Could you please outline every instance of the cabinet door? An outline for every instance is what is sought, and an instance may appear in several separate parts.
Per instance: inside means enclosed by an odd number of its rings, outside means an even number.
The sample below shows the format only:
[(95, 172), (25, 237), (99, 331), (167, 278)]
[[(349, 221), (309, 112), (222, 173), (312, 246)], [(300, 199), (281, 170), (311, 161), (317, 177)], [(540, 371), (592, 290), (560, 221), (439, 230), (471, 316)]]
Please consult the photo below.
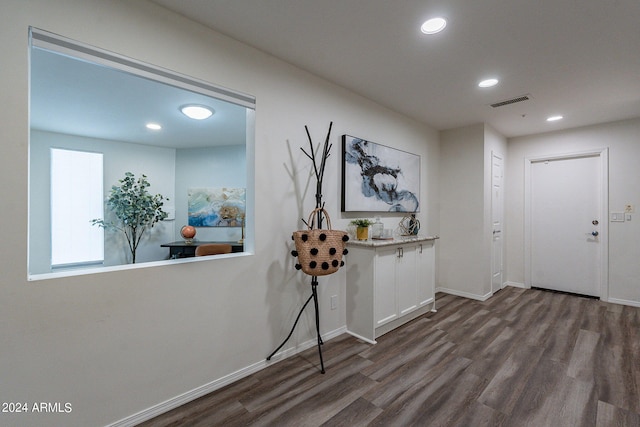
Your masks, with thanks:
[(395, 273), (395, 268), (398, 252), (396, 248), (379, 249), (376, 251), (375, 272), (375, 323), (376, 327), (397, 318), (397, 303)]
[(398, 315), (402, 316), (414, 310), (418, 307), (417, 280), (416, 271), (416, 266), (417, 246), (404, 246), (399, 248), (400, 253), (396, 263), (396, 280), (398, 291)]
[(418, 296), (418, 303), (420, 307), (431, 302), (435, 296), (435, 252), (434, 241), (427, 241), (419, 244), (417, 248), (416, 260), (417, 268)]

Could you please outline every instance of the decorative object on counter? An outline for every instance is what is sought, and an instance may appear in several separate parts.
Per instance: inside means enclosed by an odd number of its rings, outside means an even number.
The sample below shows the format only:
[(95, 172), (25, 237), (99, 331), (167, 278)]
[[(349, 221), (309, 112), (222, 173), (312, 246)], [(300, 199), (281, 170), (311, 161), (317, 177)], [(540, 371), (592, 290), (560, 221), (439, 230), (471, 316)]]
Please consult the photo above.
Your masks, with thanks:
[[(301, 147), (302, 152), (312, 161), (313, 169), (316, 179), (316, 191), (315, 195), (316, 203), (315, 210), (311, 213), (317, 218), (317, 222), (301, 220), (307, 225), (311, 231), (316, 223), (318, 229), (322, 229), (322, 225), (323, 217), (326, 213), (322, 199), (322, 187), (326, 161), (330, 154), (330, 150), (332, 146), (329, 142), (333, 122), (331, 122), (329, 128), (321, 155), (320, 164), (318, 165), (316, 154), (310, 134), (307, 125), (305, 128), (309, 142), (309, 153)], [(325, 373), (322, 350), (323, 341), (320, 334), (320, 329), (319, 306), (317, 289), (318, 283), (318, 273), (311, 273), (311, 287), (312, 293), (301, 309), (293, 325), (289, 334), (284, 340), (267, 358), (267, 362), (280, 350), (291, 337), (300, 318), (306, 307), (313, 298), (314, 302), (317, 342), (318, 351), (320, 360), (321, 374)], [(346, 254), (347, 250), (343, 249), (342, 253)], [(342, 232), (344, 236), (347, 233)], [(327, 220), (329, 221), (328, 215)]]
[(349, 223), (356, 226), (356, 238), (359, 240), (368, 240), (368, 227), (374, 223), (368, 219), (354, 219)]
[[(300, 230), (293, 233), (292, 238), (295, 242), (296, 250), (292, 251), (292, 255), (298, 258), (299, 263), (294, 267), (301, 270), (305, 273), (312, 276), (319, 276), (328, 275), (336, 272), (336, 271), (345, 264), (341, 257), (346, 254), (345, 243), (349, 240), (349, 236), (343, 231), (331, 229), (331, 224), (329, 214), (322, 208), (316, 208), (311, 213), (309, 217), (307, 230)], [(318, 211), (322, 211), (327, 221), (328, 229), (314, 229), (315, 219)]]
[(237, 217), (245, 215), (245, 200), (246, 188), (230, 188), (223, 187), (219, 188), (188, 188), (188, 224), (192, 226), (207, 227), (241, 227), (241, 223)]
[(418, 234), (420, 227), (420, 221), (416, 218), (415, 214), (411, 214), (411, 218), (409, 221), (409, 228), (410, 234), (414, 235), (418, 235)]
[(377, 239), (382, 238), (384, 227), (384, 225), (381, 221), (381, 220), (380, 216), (376, 216), (378, 217), (375, 217), (375, 222), (372, 224), (371, 229), (372, 237), (373, 239)]
[(344, 134), (342, 140), (342, 212), (358, 211), (375, 212), (419, 212), (420, 176), (420, 156)]
[(120, 231), (125, 235), (131, 255), (132, 263), (136, 264), (136, 252), (142, 238), (146, 232), (153, 228), (156, 223), (167, 218), (169, 214), (162, 209), (164, 200), (170, 200), (160, 194), (152, 195), (146, 189), (151, 185), (143, 173), (137, 180), (132, 172), (126, 172), (124, 178), (119, 180), (120, 185), (113, 185), (106, 203), (117, 219), (117, 223), (103, 219), (91, 219), (91, 224), (107, 229)]
[(241, 226), (241, 239), (237, 242), (240, 243), (244, 243), (245, 233), (245, 216), (246, 218), (245, 212), (240, 212), (238, 215), (237, 220), (240, 222)]
[(417, 235), (419, 231), (420, 227), (420, 221), (416, 218), (415, 214), (411, 214), (402, 218), (399, 224), (400, 229), (403, 236)]
[(196, 234), (196, 228), (192, 226), (186, 225), (181, 228), (180, 233), (181, 236), (187, 244), (192, 244), (194, 238)]

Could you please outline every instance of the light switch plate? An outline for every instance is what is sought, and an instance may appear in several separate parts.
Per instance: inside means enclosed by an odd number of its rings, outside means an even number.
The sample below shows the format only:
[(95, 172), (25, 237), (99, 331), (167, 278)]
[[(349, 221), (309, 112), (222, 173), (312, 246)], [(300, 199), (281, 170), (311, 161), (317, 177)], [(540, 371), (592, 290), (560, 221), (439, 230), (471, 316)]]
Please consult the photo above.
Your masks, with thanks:
[(611, 222), (623, 222), (625, 221), (625, 217), (624, 213), (610, 213), (610, 218)]

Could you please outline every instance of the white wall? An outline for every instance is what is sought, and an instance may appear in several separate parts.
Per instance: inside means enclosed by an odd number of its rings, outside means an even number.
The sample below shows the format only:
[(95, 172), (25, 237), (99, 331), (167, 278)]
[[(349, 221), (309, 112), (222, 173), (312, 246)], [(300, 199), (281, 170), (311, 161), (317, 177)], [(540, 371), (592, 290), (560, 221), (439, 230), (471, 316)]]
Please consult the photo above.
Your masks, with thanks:
[[(419, 215), (424, 233), (438, 234), (438, 132), (296, 68), (146, 2), (89, 0), (4, 0), (0, 23), (1, 86), (0, 123), (0, 194), (4, 244), (0, 256), (0, 369), (2, 373), (1, 402), (71, 402), (71, 414), (0, 414), (0, 425), (60, 426), (106, 425), (195, 389), (209, 385), (247, 367), (260, 366), (288, 332), (299, 309), (310, 293), (309, 280), (293, 268), (290, 234), (313, 206), (313, 190), (308, 177), (311, 165), (298, 148), (307, 145), (304, 125), (308, 125), (316, 144), (323, 141), (330, 121), (334, 121), (332, 154), (327, 165), (324, 191), (326, 204), (337, 228), (349, 222), (339, 212), (339, 136), (346, 132), (421, 155), (423, 171), (421, 186), (422, 210)], [(29, 25), (256, 96), (255, 252), (253, 256), (188, 262), (33, 282), (27, 282), (28, 68), (27, 30)], [(345, 324), (345, 275), (343, 271), (320, 280), (321, 328), (324, 334), (342, 330)], [(294, 347), (313, 338), (313, 312), (308, 310), (287, 348)], [(339, 310), (329, 310), (329, 296), (338, 295)]]
[(507, 281), (519, 284), (524, 284), (524, 158), (531, 157), (579, 152), (609, 147), (609, 212), (623, 212), (625, 204), (632, 204), (636, 206), (636, 212), (630, 222), (609, 224), (609, 301), (636, 305), (640, 305), (640, 244), (640, 174), (638, 170), (638, 161), (640, 157), (640, 146), (638, 138), (640, 134), (640, 118), (557, 132), (547, 133), (510, 139), (508, 145), (508, 154), (506, 190), (507, 222)]
[[(30, 259), (29, 269), (31, 274), (50, 273), (50, 201), (49, 197), (50, 183), (50, 147), (63, 148), (103, 153), (104, 177), (103, 195), (107, 198), (113, 185), (123, 178), (126, 172), (133, 172), (138, 178), (142, 173), (147, 176), (151, 185), (148, 190), (153, 194), (160, 193), (172, 202), (175, 198), (175, 177), (176, 149), (165, 148), (91, 138), (33, 130), (31, 134), (30, 149), (30, 177), (31, 181), (30, 214)], [(167, 258), (168, 250), (159, 245), (172, 240), (175, 233), (173, 221), (162, 221), (147, 232), (136, 252), (137, 262), (155, 261)], [(126, 240), (120, 231), (105, 230), (104, 265), (109, 266), (131, 263), (131, 257)]]
[[(188, 189), (196, 187), (215, 187), (246, 188), (246, 150), (245, 145), (234, 145), (205, 148), (179, 149), (176, 154), (176, 196), (175, 201), (176, 213), (175, 240), (181, 240), (180, 229), (188, 223)], [(234, 227), (197, 227), (196, 239), (204, 241), (237, 241), (241, 238), (242, 229)]]
[(440, 182), (440, 212), (441, 238), (437, 273), (439, 290), (476, 299), (485, 299), (491, 295), (491, 152), (506, 154), (506, 139), (487, 124), (476, 124), (469, 126), (440, 132), (441, 171)]

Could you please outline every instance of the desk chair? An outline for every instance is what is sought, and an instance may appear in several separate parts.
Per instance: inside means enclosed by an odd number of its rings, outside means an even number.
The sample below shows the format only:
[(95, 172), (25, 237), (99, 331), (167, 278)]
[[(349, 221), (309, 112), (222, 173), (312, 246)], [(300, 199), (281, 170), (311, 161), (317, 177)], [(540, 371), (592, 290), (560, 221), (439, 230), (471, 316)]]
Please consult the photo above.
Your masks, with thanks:
[(210, 244), (204, 244), (197, 246), (195, 252), (195, 256), (204, 256), (221, 254), (232, 253), (232, 247), (230, 244), (216, 243), (212, 243)]

